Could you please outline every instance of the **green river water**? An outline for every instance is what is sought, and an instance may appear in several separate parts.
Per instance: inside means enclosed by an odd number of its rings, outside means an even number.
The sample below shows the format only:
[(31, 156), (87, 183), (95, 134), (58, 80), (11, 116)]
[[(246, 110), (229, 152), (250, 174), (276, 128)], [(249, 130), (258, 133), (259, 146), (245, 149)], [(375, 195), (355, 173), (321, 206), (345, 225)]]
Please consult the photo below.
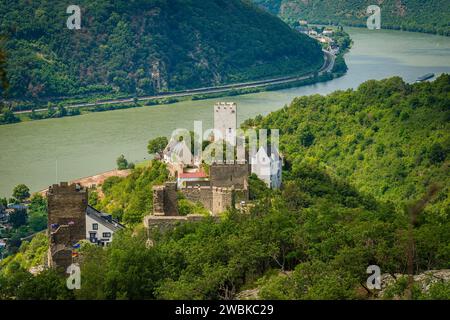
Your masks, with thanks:
[[(187, 101), (165, 106), (153, 106), (124, 110), (88, 114), (80, 116), (29, 122), (0, 126), (0, 197), (11, 195), (13, 186), (24, 182), (33, 191), (40, 190), (57, 181), (66, 181), (95, 174), (116, 168), (115, 159), (123, 153), (129, 161), (140, 161), (148, 157), (146, 150), (147, 141), (153, 137), (170, 134), (176, 128), (193, 129), (193, 120), (202, 120), (204, 129), (209, 128), (212, 123), (212, 108), (217, 99), (198, 101)], [(420, 76), (432, 72), (437, 75), (441, 73), (450, 73), (450, 38), (433, 35), (386, 30), (370, 31), (365, 29), (347, 28), (354, 43), (352, 49), (345, 57), (350, 71), (343, 77), (325, 83), (277, 91), (238, 96), (226, 99), (238, 103), (238, 117), (240, 121), (261, 114), (265, 115), (284, 106), (297, 96), (315, 94), (326, 94), (336, 90), (354, 88), (368, 79), (380, 79), (396, 75), (403, 77), (407, 82), (412, 82)]]

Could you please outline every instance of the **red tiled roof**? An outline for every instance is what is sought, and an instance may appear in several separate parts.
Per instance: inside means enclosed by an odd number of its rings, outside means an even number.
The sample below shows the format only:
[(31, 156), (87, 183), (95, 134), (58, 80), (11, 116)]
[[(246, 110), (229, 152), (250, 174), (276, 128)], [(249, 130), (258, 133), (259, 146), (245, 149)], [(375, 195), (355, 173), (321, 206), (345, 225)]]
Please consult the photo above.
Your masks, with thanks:
[(208, 178), (208, 174), (207, 176), (206, 173), (202, 172), (193, 172), (191, 173), (181, 173), (177, 176), (180, 178)]

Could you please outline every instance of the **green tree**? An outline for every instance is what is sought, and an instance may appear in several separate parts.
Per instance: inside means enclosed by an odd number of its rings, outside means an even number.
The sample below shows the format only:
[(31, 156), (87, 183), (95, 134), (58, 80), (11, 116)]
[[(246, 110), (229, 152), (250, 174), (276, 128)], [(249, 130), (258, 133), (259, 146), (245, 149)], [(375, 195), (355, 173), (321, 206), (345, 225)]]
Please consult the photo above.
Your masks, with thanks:
[(24, 184), (18, 184), (13, 190), (13, 197), (20, 201), (23, 201), (29, 198), (30, 196), (29, 188)]
[(430, 160), (433, 164), (437, 164), (443, 162), (446, 158), (446, 152), (442, 145), (438, 143), (436, 143), (432, 145), (429, 156)]
[(152, 154), (157, 154), (161, 157), (162, 157), (162, 153), (168, 143), (168, 141), (167, 137), (163, 136), (162, 136), (160, 137), (159, 137), (149, 140), (147, 148), (149, 154), (154, 155)]
[(20, 122), (20, 118), (18, 118), (11, 110), (7, 110), (3, 112), (3, 113), (0, 117), (0, 124), (7, 124)]
[(47, 202), (45, 198), (39, 193), (34, 193), (31, 198), (29, 208), (28, 206), (29, 211), (33, 211), (46, 212), (47, 210)]
[(128, 162), (125, 157), (126, 156), (122, 155), (118, 157), (116, 161), (118, 169), (120, 170), (124, 170), (128, 168)]
[(89, 190), (88, 202), (90, 206), (96, 207), (98, 205), (99, 201), (99, 196), (97, 191), (95, 190)]
[(26, 210), (22, 209), (18, 210), (16, 210), (12, 213), (9, 216), (9, 223), (11, 223), (14, 229), (15, 228), (16, 229), (26, 224), (27, 222), (27, 214)]

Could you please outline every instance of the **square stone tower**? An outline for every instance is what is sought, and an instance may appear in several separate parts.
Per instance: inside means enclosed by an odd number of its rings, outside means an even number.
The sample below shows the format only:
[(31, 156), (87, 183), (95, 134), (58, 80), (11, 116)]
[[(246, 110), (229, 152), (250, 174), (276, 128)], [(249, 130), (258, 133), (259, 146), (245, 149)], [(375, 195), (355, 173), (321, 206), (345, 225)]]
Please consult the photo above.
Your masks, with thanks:
[[(237, 118), (237, 107), (236, 103), (230, 102), (221, 102), (215, 104), (214, 109), (214, 129), (220, 131), (223, 139), (228, 143), (234, 146), (236, 145), (236, 140)], [(215, 141), (219, 140), (216, 136)]]
[(49, 246), (48, 263), (50, 267), (57, 268), (61, 267), (65, 270), (72, 262), (72, 246), (81, 240), (86, 238), (86, 210), (88, 203), (88, 197), (87, 190), (75, 184), (69, 185), (66, 181), (49, 187), (47, 194), (48, 204), (48, 224)]

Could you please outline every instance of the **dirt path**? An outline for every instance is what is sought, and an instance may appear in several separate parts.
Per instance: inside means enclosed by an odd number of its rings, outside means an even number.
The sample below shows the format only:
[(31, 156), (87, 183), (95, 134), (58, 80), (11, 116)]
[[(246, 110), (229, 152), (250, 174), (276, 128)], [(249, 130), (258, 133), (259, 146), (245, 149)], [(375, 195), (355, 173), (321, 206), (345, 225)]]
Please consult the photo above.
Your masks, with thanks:
[[(127, 177), (131, 172), (131, 170), (112, 170), (106, 172), (86, 177), (70, 181), (69, 180), (69, 184), (79, 184), (84, 187), (88, 188), (101, 185), (108, 178), (114, 176), (123, 177)], [(40, 194), (45, 195), (48, 190), (49, 189), (46, 189), (39, 191)]]

